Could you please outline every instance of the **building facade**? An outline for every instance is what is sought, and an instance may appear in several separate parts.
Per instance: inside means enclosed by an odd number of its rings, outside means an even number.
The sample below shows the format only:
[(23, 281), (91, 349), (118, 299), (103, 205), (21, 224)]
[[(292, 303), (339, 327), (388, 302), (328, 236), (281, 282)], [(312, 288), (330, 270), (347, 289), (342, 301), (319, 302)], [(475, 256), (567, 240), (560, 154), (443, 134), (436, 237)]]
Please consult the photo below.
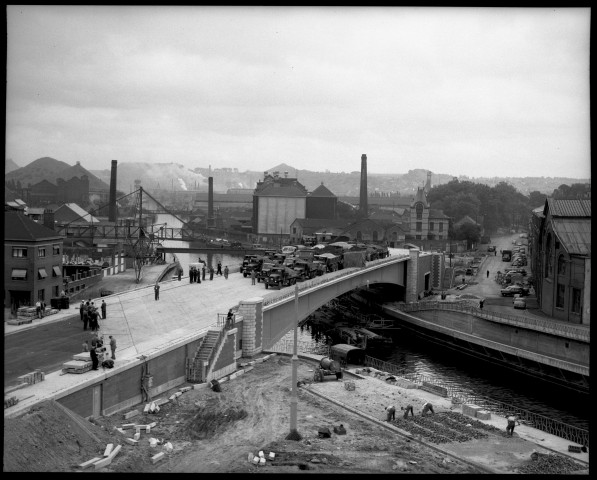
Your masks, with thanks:
[[(547, 198), (542, 214), (531, 221), (531, 236), (530, 243), (532, 263), (536, 278), (537, 296), (542, 312), (556, 319), (579, 324), (590, 324), (591, 262), (591, 209), (590, 200), (558, 200)], [(538, 226), (533, 229), (533, 224)]]
[(49, 306), (51, 298), (59, 297), (63, 287), (62, 265), (63, 261), (63, 237), (45, 226), (37, 223), (19, 212), (5, 211), (5, 242), (4, 293), (5, 305), (9, 305), (13, 314), (21, 306), (33, 306), (37, 300), (44, 300)]

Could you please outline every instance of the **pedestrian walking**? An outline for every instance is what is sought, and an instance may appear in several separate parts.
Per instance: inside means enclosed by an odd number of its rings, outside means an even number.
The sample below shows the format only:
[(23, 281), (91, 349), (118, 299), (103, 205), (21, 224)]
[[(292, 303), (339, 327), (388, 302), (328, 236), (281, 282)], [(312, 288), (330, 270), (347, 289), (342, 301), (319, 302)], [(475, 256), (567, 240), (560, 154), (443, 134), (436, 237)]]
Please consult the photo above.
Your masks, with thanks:
[(107, 306), (104, 299), (102, 302), (101, 307), (102, 319), (106, 319), (106, 312)]
[(515, 415), (506, 415), (507, 423), (506, 431), (509, 436), (512, 436), (514, 431), (515, 425), (517, 422), (520, 426), (520, 422), (518, 421), (518, 417)]
[(79, 308), (80, 312), (80, 318), (82, 322), (83, 320), (83, 315), (85, 306), (85, 302), (82, 300)]
[(484, 299), (480, 299), (479, 304), (479, 308), (482, 309), (483, 309), (484, 303)]
[(490, 271), (488, 269), (487, 272), (487, 278), (489, 278)]
[(111, 335), (109, 336), (110, 340), (111, 356), (111, 357), (114, 361), (116, 359), (115, 354), (116, 349), (117, 347), (115, 338)]
[(180, 283), (182, 274), (182, 270), (180, 267), (178, 270), (178, 280)]
[(191, 284), (194, 282), (197, 274), (196, 269), (195, 267), (191, 267), (189, 273), (189, 279)]
[(89, 302), (88, 302), (84, 304), (83, 309), (83, 314), (84, 330), (87, 330), (89, 319)]
[(159, 284), (156, 284), (154, 287), (155, 299), (156, 301), (159, 300), (159, 292), (160, 288)]
[(41, 317), (43, 318), (45, 315), (45, 311), (46, 305), (44, 301), (43, 302), (43, 298), (40, 303), (41, 307)]
[(432, 415), (433, 414), (435, 413), (432, 405), (430, 402), (426, 401), (423, 405), (421, 416), (424, 416), (430, 411)]
[(217, 270), (216, 274), (221, 276), (222, 274), (222, 266), (220, 261), (218, 261), (217, 266)]
[(82, 345), (83, 352), (89, 352), (89, 344), (88, 340), (85, 340)]
[(387, 421), (390, 422), (391, 420), (395, 420), (395, 406), (391, 405), (386, 407), (385, 408), (385, 409), (387, 413)]
[(90, 351), (90, 355), (92, 362), (92, 369), (94, 370), (98, 370), (98, 363), (99, 365), (98, 357), (96, 349), (97, 347), (97, 343), (92, 342), (92, 345)]
[(36, 309), (36, 312), (37, 318), (41, 318), (41, 302), (38, 300), (35, 305)]
[(227, 315), (226, 324), (226, 328), (231, 328), (234, 324), (234, 316), (232, 312), (232, 309), (230, 309)]
[(202, 272), (202, 280), (206, 281), (205, 280), (206, 276), (206, 267), (205, 263), (203, 263)]
[(214, 271), (213, 267), (210, 267), (210, 281), (212, 281), (214, 276)]
[(494, 250), (494, 256), (497, 256), (497, 250)]
[(402, 409), (404, 412), (403, 418), (407, 418), (409, 412), (410, 410), (411, 416), (415, 417), (414, 416), (414, 411), (413, 406), (409, 404), (405, 407), (401, 407), (401, 411)]
[(255, 275), (255, 271), (254, 268), (251, 272), (251, 277), (252, 285), (253, 285), (257, 284), (255, 283), (255, 279), (256, 273)]
[(198, 268), (196, 268), (195, 271), (195, 282), (199, 284), (201, 283), (201, 270)]
[(229, 271), (228, 266), (225, 266), (224, 271), (224, 276), (226, 280), (228, 279)]

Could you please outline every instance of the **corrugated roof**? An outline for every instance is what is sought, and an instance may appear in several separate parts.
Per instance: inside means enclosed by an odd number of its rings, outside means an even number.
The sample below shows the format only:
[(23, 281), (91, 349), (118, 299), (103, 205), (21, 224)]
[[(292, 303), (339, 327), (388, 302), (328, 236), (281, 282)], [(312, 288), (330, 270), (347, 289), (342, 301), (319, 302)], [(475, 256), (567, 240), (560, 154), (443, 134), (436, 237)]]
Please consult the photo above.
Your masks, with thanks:
[(574, 255), (585, 255), (590, 256), (591, 252), (591, 221), (586, 219), (572, 218), (562, 219), (556, 218), (552, 220), (553, 230), (568, 253)]
[(558, 199), (548, 198), (547, 200), (549, 212), (555, 217), (591, 217), (591, 201), (587, 199)]
[(81, 220), (84, 220), (88, 222), (99, 223), (99, 220), (95, 217), (90, 214), (78, 205), (79, 204), (73, 203), (67, 203), (63, 205), (65, 206), (72, 210), (73, 212), (81, 217)]
[(50, 239), (60, 239), (64, 238), (53, 230), (30, 219), (26, 216), (17, 212), (5, 211), (4, 219), (5, 229), (5, 241), (34, 241)]

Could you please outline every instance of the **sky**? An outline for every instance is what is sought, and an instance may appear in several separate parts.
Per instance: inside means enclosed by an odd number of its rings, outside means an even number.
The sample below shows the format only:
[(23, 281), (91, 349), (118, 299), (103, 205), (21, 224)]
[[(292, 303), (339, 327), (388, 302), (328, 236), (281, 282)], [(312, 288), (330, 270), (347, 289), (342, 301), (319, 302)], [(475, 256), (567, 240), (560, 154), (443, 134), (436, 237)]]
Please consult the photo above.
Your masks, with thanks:
[(312, 171), (348, 172), (360, 170), (362, 153), (367, 155), (368, 173), (405, 173), (418, 167), (437, 173), (475, 177), (549, 177), (590, 178), (590, 8), (283, 7), (39, 6), (7, 6), (7, 65), (6, 156), (22, 166), (46, 155), (73, 165), (78, 161), (89, 170), (109, 169), (113, 159), (123, 162), (177, 163), (189, 168), (231, 168), (263, 172), (281, 163)]

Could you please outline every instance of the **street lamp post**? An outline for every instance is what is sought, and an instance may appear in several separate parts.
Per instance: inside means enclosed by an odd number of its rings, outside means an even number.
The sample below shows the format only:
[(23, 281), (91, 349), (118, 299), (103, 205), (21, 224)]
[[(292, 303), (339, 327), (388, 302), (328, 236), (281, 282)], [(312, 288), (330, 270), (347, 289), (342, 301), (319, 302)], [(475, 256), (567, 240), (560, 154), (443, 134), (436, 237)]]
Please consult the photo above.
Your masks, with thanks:
[(298, 381), (298, 348), (297, 344), (298, 330), (298, 300), (299, 296), (298, 291), (298, 285), (295, 283), (295, 316), (294, 337), (293, 354), (291, 363), (292, 367), (292, 373), (291, 377), (292, 379), (291, 408), (290, 413), (290, 431), (286, 438), (288, 440), (294, 440), (298, 441), (302, 439), (302, 436), (298, 433), (297, 426), (298, 387), (297, 385)]

